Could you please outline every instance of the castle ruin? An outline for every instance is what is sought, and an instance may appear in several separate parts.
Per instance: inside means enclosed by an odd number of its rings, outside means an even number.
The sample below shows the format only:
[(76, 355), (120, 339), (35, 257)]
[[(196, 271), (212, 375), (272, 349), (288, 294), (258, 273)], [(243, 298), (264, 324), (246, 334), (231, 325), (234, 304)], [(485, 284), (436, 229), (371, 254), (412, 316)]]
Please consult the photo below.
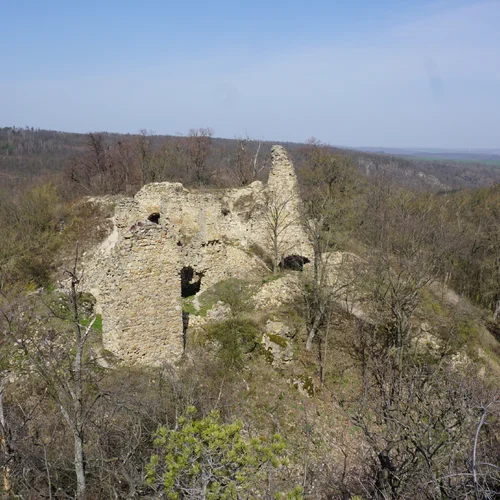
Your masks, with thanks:
[(153, 365), (176, 361), (182, 354), (184, 347), (185, 317), (183, 325), (182, 298), (198, 293), (227, 278), (257, 278), (270, 273), (264, 257), (273, 253), (273, 239), (270, 232), (269, 215), (269, 203), (282, 203), (286, 227), (280, 236), (280, 256), (299, 255), (311, 259), (311, 247), (300, 221), (300, 199), (296, 175), (285, 150), (280, 146), (272, 146), (272, 165), (267, 186), (258, 181), (239, 189), (207, 191), (185, 189), (182, 184), (166, 182), (145, 185), (133, 198), (121, 200), (115, 207), (114, 230), (87, 266), (86, 273), (87, 287), (96, 298), (98, 312), (102, 315), (104, 347), (127, 363), (139, 362)]

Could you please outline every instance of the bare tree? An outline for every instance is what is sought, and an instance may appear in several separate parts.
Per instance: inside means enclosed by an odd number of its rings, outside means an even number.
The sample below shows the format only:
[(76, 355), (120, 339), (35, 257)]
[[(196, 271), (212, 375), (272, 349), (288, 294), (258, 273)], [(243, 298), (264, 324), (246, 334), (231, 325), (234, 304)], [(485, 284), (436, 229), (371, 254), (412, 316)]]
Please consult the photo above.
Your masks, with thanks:
[(133, 141), (124, 139), (113, 143), (108, 142), (105, 133), (88, 133), (87, 148), (84, 154), (74, 157), (71, 161), (66, 173), (71, 183), (79, 188), (86, 194), (114, 194), (127, 191), (132, 183), (137, 184), (137, 156)]
[[(266, 162), (261, 160), (260, 154), (262, 143), (261, 141), (253, 141), (247, 137), (238, 139), (234, 156), (230, 164), (232, 176), (235, 178), (237, 183), (241, 186), (249, 184), (257, 179), (258, 174), (266, 167)], [(257, 146), (252, 152), (252, 147), (254, 142), (256, 142)]]
[(76, 184), (87, 193), (106, 193), (109, 188), (108, 184), (111, 167), (107, 153), (108, 147), (105, 141), (103, 134), (97, 133), (89, 133), (87, 137), (87, 149), (86, 154), (73, 159), (68, 171), (68, 174), (71, 181)]
[(11, 340), (23, 357), (27, 372), (35, 372), (44, 382), (48, 393), (57, 405), (65, 421), (73, 436), (74, 446), (74, 463), (77, 487), (76, 498), (80, 500), (85, 498), (86, 492), (85, 453), (84, 455), (85, 431), (89, 417), (89, 413), (95, 402), (99, 397), (99, 393), (92, 395), (86, 390), (93, 379), (94, 361), (89, 356), (87, 343), (92, 332), (95, 316), (84, 326), (80, 312), (81, 291), (78, 290), (81, 278), (78, 272), (78, 248), (72, 270), (66, 271), (70, 281), (68, 294), (69, 302), (68, 312), (57, 312), (51, 305), (47, 304), (51, 312), (51, 317), (64, 321), (60, 328), (66, 328), (69, 320), (73, 329), (72, 335), (66, 331), (57, 331), (49, 325), (45, 326), (37, 319), (36, 309), (41, 306), (37, 302), (29, 305), (18, 304), (2, 310), (3, 321), (6, 326), (5, 334)]
[(272, 273), (277, 275), (280, 262), (284, 256), (285, 252), (290, 248), (290, 244), (288, 240), (288, 232), (291, 227), (299, 222), (299, 217), (292, 208), (292, 196), (283, 198), (279, 194), (273, 193), (269, 193), (265, 209), (265, 222), (271, 246), (272, 264)]
[(2, 367), (0, 375), (0, 450), (3, 456), (2, 461), (3, 491), (8, 494), (10, 494), (12, 485), (11, 474), (11, 466), (10, 464), (14, 457), (14, 452), (11, 440), (11, 431), (6, 416), (4, 406), (4, 391), (11, 371), (10, 368), (10, 358), (11, 354), (5, 352), (5, 349), (9, 347), (10, 342), (2, 346), (4, 351), (2, 354)]
[(209, 159), (212, 153), (213, 144), (212, 143), (213, 130), (209, 128), (190, 129), (187, 139), (187, 153), (190, 171), (196, 183), (201, 186), (208, 182), (214, 173), (210, 169)]
[(125, 139), (119, 141), (111, 148), (109, 154), (113, 172), (113, 184), (118, 191), (129, 192), (141, 184), (138, 178), (137, 163), (137, 155), (135, 150), (133, 141)]
[(137, 148), (139, 156), (141, 176), (141, 184), (143, 185), (155, 181), (154, 175), (152, 172), (152, 154), (151, 141), (148, 133), (145, 129), (141, 129), (140, 134), (137, 140)]
[[(304, 195), (304, 204), (301, 216), (301, 221), (312, 244), (313, 252), (313, 275), (306, 288), (304, 297), (308, 322), (308, 336), (305, 349), (311, 350), (313, 342), (320, 329), (328, 324), (332, 308), (339, 299), (341, 294), (349, 285), (351, 278), (347, 276), (349, 265), (345, 259), (333, 266), (331, 253), (340, 249), (346, 234), (351, 233), (356, 187), (356, 181), (351, 164), (347, 158), (333, 153), (328, 147), (312, 139), (302, 151), (303, 159), (300, 171)], [(327, 341), (323, 347), (327, 349)]]
[(444, 253), (446, 249), (442, 236), (441, 227), (435, 220), (433, 211), (435, 200), (433, 195), (423, 196), (401, 190), (393, 190), (386, 202), (386, 211), (380, 221), (377, 247), (372, 251), (369, 259), (370, 273), (373, 279), (366, 282), (380, 315), (389, 315), (394, 329), (394, 347), (398, 353), (397, 360), (402, 366), (404, 351), (408, 346), (411, 330), (411, 319), (420, 302), (424, 288), (439, 276)]
[[(455, 369), (450, 361), (453, 353), (444, 345), (424, 363), (417, 352), (405, 357), (402, 368), (393, 347), (393, 334), (390, 325), (368, 325), (358, 321), (358, 335), (343, 347), (355, 361), (361, 377), (361, 384), (355, 393), (347, 394), (337, 388), (332, 391), (333, 398), (345, 409), (349, 420), (361, 430), (372, 453), (374, 473), (371, 497), (383, 499), (410, 498), (494, 498), (474, 494), (473, 479), (474, 457), (470, 469), (463, 457), (468, 456), (480, 428), (477, 424), (478, 406), (486, 408), (481, 402), (488, 393), (484, 381), (472, 368), (465, 372)], [(498, 459), (490, 451), (489, 455), (493, 468), (498, 466)], [(481, 461), (481, 473), (485, 472), (484, 463), (487, 459)], [(488, 489), (494, 483), (490, 475)], [(483, 476), (481, 488), (486, 488)]]

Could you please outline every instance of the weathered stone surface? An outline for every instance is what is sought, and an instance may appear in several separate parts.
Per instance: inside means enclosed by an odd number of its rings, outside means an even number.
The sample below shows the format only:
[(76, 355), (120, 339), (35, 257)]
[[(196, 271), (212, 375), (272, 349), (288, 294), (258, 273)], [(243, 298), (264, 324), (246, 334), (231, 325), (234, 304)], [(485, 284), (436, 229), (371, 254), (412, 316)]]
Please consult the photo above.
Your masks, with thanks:
[(281, 308), (283, 305), (295, 302), (299, 298), (301, 290), (300, 281), (300, 276), (296, 273), (290, 273), (279, 277), (263, 285), (259, 291), (252, 297), (254, 307), (258, 310), (267, 311)]
[(209, 323), (216, 322), (220, 322), (225, 320), (230, 317), (231, 311), (230, 306), (219, 300), (212, 308), (207, 311), (206, 316), (194, 315), (190, 315), (189, 322), (189, 326), (191, 329), (195, 329), (206, 326), (208, 322)]
[(289, 339), (290, 328), (281, 322), (277, 321), (268, 320), (266, 324), (266, 328), (262, 338), (262, 344), (264, 349), (266, 349), (269, 355), (269, 359), (274, 367), (279, 368), (293, 360), (293, 350), (290, 338)]
[[(300, 198), (295, 173), (284, 149), (275, 145), (272, 150), (273, 163), (268, 186), (255, 182), (243, 188), (208, 192), (189, 191), (179, 183), (154, 183), (146, 185), (131, 199), (123, 199), (116, 203), (113, 232), (88, 261), (86, 267), (86, 288), (97, 298), (97, 310), (102, 314), (104, 347), (126, 362), (157, 364), (177, 361), (184, 350), (180, 272), (189, 265), (194, 271), (193, 282), (201, 279), (200, 292), (222, 280), (229, 278), (252, 278), (267, 275), (268, 269), (257, 248), (267, 255), (271, 254), (272, 243), (266, 221), (268, 200), (273, 197), (283, 197), (294, 221), (286, 230), (287, 252), (311, 258), (311, 248), (299, 219)], [(158, 224), (147, 219), (154, 214), (153, 220), (158, 219)]]

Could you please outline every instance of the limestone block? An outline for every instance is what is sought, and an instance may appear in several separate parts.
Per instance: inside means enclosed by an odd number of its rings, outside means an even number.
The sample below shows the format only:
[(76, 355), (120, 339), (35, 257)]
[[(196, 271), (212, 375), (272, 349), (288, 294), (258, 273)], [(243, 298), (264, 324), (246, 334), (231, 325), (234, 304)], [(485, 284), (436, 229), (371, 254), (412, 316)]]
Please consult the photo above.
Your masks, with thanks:
[(290, 333), (289, 327), (282, 323), (277, 321), (268, 320), (266, 324), (266, 329), (262, 337), (262, 347), (268, 352), (270, 361), (274, 367), (279, 368), (292, 361), (293, 357), (293, 352), (291, 340), (288, 337)]

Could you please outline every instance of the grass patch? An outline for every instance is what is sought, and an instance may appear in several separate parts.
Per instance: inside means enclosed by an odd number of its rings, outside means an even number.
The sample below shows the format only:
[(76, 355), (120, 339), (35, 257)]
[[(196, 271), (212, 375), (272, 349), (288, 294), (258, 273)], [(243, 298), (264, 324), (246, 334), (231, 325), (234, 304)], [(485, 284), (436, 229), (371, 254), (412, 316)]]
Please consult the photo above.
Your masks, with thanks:
[(429, 290), (423, 290), (422, 294), (422, 298), (420, 306), (422, 310), (423, 316), (426, 318), (430, 316), (434, 318), (445, 318), (449, 316), (449, 311), (446, 311), (444, 306), (441, 301), (436, 298)]
[(93, 325), (93, 329), (97, 332), (102, 333), (103, 329), (102, 321), (102, 317), (99, 313), (97, 316), (96, 314), (96, 318)]
[(282, 276), (281, 274), (277, 274), (275, 275), (271, 275), (266, 277), (262, 279), (262, 283), (265, 284), (275, 281), (281, 278)]
[(182, 310), (187, 313), (190, 314), (194, 315), (198, 315), (199, 313), (194, 304), (194, 296), (182, 299)]
[[(95, 320), (92, 326), (92, 328), (95, 332), (102, 333), (102, 317), (99, 313), (95, 316)], [(91, 317), (85, 317), (80, 319), (80, 324), (85, 327), (89, 326), (93, 318)]]
[(263, 348), (265, 349), (261, 349), (261, 353), (266, 361), (267, 362), (272, 365), (274, 361), (274, 356), (271, 349), (269, 348), (267, 349)]
[[(221, 301), (230, 306), (233, 313), (237, 313), (247, 311), (250, 307), (250, 298), (257, 289), (256, 284), (243, 280), (235, 278), (230, 278), (226, 280), (222, 280), (203, 292), (198, 296), (199, 310), (193, 313), (205, 317), (207, 312), (218, 302)], [(194, 309), (194, 304), (191, 303)], [(190, 306), (187, 303), (186, 307)]]
[(300, 375), (296, 381), (292, 383), (294, 387), (299, 390), (301, 389), (305, 391), (311, 398), (315, 395), (316, 389), (314, 385), (312, 377), (307, 375)]

